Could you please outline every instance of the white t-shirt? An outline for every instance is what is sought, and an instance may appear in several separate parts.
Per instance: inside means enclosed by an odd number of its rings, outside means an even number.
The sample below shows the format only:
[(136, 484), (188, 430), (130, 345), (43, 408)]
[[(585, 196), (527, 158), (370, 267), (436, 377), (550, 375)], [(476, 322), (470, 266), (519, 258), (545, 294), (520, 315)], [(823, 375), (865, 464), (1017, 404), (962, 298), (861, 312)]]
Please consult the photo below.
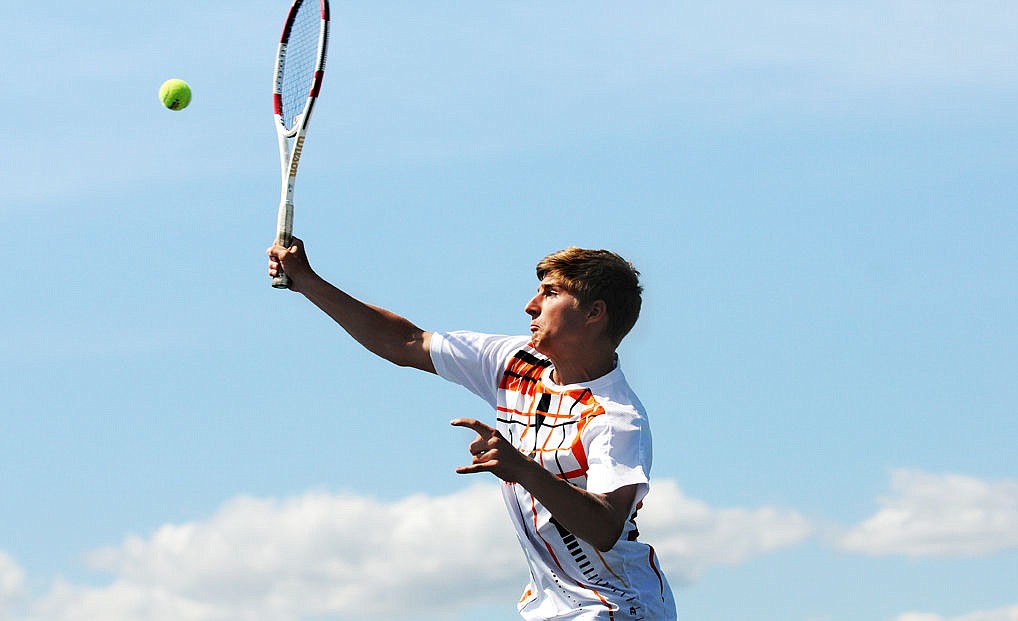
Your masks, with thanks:
[[(430, 353), (439, 376), (468, 388), (496, 409), (497, 429), (516, 447), (574, 486), (595, 493), (607, 493), (632, 483), (638, 486), (634, 507), (649, 491), (649, 474), (652, 458), (651, 437), (645, 411), (619, 368), (596, 380), (578, 385), (557, 386), (550, 378), (552, 362), (528, 345), (528, 338), (489, 335), (469, 332), (433, 333)], [(517, 607), (526, 621), (566, 620), (583, 621), (670, 621), (676, 618), (673, 596), (651, 546), (639, 541), (634, 511), (614, 548), (604, 553), (562, 528), (551, 515), (521, 484), (504, 484), (503, 497), (531, 571), (531, 579)]]

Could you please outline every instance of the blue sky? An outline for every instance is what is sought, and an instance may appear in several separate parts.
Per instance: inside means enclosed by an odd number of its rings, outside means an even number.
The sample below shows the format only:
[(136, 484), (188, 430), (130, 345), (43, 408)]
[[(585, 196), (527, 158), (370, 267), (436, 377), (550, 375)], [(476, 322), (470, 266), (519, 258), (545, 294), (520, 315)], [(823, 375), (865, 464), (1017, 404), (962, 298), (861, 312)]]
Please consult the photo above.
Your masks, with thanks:
[[(609, 247), (631, 259), (645, 275), (645, 314), (621, 349), (622, 366), (650, 412), (655, 438), (654, 485), (640, 524), (670, 576), (682, 618), (699, 621), (1015, 621), (1018, 617), (1018, 330), (1018, 120), (1018, 5), (1005, 2), (722, 3), (334, 2), (330, 64), (298, 178), (296, 228), (319, 271), (354, 295), (400, 312), (429, 330), (524, 331), (536, 260), (566, 245)], [(184, 1), (171, 4), (4, 5), (0, 12), (12, 39), (2, 71), (3, 215), (8, 222), (0, 419), (0, 618), (15, 620), (313, 621), (511, 619), (526, 572), (491, 479), (456, 477), (470, 436), (446, 424), (456, 416), (485, 417), (485, 404), (449, 383), (373, 359), (299, 296), (269, 288), (263, 252), (273, 238), (279, 158), (270, 113), (271, 67), (285, 2)], [(190, 81), (195, 101), (181, 113), (162, 109), (155, 92), (169, 76)]]

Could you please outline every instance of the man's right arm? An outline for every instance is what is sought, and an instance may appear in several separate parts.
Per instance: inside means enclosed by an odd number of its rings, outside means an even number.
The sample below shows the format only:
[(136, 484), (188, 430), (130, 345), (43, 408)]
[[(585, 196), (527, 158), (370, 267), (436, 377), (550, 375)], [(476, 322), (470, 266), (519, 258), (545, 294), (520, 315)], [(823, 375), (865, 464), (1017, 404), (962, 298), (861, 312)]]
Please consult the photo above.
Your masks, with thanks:
[(432, 373), (436, 372), (430, 354), (431, 333), (423, 330), (405, 318), (382, 308), (359, 301), (320, 277), (311, 267), (304, 252), (303, 243), (295, 237), (289, 249), (275, 244), (268, 250), (269, 260), (269, 276), (275, 276), (281, 267), (291, 279), (291, 289), (303, 295), (333, 319), (360, 344), (373, 353), (397, 365), (415, 368)]

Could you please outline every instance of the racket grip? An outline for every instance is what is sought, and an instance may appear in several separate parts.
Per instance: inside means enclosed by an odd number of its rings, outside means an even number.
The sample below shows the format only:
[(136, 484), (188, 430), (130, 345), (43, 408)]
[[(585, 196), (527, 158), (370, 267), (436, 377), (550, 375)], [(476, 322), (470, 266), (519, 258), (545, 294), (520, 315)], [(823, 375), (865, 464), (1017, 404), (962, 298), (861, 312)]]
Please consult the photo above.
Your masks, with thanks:
[(271, 283), (274, 288), (281, 289), (288, 289), (290, 286), (290, 279), (285, 273), (279, 272), (277, 276), (273, 278)]
[[(289, 201), (284, 201), (280, 203), (278, 214), (276, 243), (284, 247), (289, 247), (292, 241), (293, 219), (293, 203)], [(279, 289), (290, 289), (291, 279), (284, 273), (281, 264), (277, 271), (277, 275), (273, 278), (271, 283), (274, 288)]]

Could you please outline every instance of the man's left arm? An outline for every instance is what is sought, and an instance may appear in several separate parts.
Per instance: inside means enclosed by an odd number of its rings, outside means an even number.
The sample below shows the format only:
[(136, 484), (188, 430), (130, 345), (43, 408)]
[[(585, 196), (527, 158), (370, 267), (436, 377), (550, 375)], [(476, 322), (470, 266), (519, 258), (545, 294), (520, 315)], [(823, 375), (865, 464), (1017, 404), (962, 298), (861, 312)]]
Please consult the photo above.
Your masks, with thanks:
[(495, 429), (474, 419), (455, 419), (451, 425), (470, 428), (479, 435), (469, 446), (473, 459), (472, 465), (457, 468), (456, 472), (462, 474), (490, 472), (507, 482), (520, 484), (548, 509), (555, 518), (566, 530), (602, 551), (610, 550), (621, 536), (634, 504), (640, 484), (625, 485), (605, 494), (588, 492), (561, 479), (515, 448)]

